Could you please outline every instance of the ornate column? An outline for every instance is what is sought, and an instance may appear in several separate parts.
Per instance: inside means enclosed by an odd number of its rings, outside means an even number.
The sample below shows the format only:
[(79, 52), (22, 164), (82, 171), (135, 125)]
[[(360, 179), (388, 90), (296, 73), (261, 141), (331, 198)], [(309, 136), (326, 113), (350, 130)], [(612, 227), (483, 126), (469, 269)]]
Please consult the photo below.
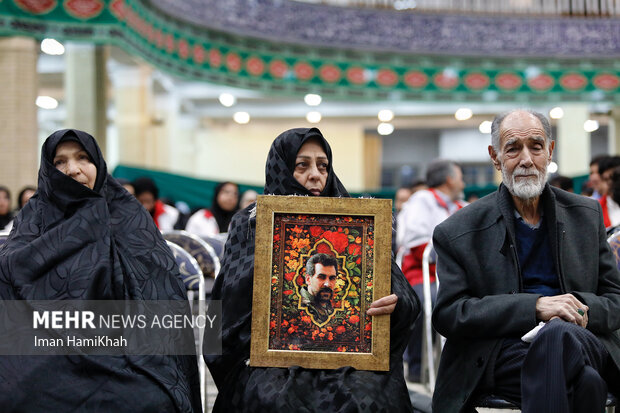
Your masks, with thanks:
[(37, 95), (37, 72), (36, 68), (38, 43), (34, 39), (21, 37), (11, 37), (9, 38), (0, 38), (0, 79), (2, 79), (2, 99), (0, 99), (0, 184), (9, 187), (12, 193), (13, 204), (15, 207), (18, 192), (24, 185), (36, 185), (39, 160), (37, 110), (35, 103)]

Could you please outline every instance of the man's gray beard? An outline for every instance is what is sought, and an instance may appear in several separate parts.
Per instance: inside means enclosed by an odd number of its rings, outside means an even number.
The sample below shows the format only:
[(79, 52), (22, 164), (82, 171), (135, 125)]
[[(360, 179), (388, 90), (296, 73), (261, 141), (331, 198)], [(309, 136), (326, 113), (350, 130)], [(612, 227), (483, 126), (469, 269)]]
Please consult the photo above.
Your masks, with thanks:
[[(518, 167), (514, 169), (512, 174), (510, 177), (503, 164), (502, 163), (501, 168), (503, 182), (504, 184), (512, 195), (523, 200), (528, 200), (540, 196), (544, 188), (547, 178), (547, 172), (545, 167), (544, 172), (539, 171), (533, 166), (529, 168)], [(537, 179), (522, 179), (516, 180), (514, 176), (521, 175), (528, 175), (531, 174), (535, 174)]]

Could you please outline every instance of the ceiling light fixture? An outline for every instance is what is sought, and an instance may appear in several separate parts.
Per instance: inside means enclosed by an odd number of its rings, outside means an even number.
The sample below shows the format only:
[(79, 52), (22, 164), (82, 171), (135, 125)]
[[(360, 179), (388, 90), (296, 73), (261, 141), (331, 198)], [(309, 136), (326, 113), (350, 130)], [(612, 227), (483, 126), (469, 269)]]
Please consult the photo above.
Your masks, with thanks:
[(467, 120), (471, 118), (473, 114), (472, 110), (468, 108), (459, 108), (455, 113), (454, 117), (455, 115), (456, 120), (462, 121)]
[(58, 107), (58, 101), (55, 99), (49, 96), (38, 96), (36, 99), (36, 104), (39, 108), (44, 109), (54, 109)]
[(379, 124), (377, 128), (377, 132), (381, 135), (386, 136), (384, 135), (389, 135), (394, 132), (394, 127), (392, 124), (383, 122)]
[(321, 113), (317, 111), (310, 111), (312, 112), (308, 112), (306, 116), (306, 120), (310, 123), (314, 123), (312, 124), (318, 123), (321, 121), (322, 117)]
[(304, 102), (309, 106), (319, 106), (322, 101), (322, 97), (320, 96), (321, 95), (309, 93), (311, 94), (306, 94), (304, 98)]
[(249, 123), (250, 119), (250, 116), (248, 112), (235, 112), (233, 116), (233, 119), (236, 123), (241, 124), (245, 124)]
[(50, 38), (47, 38), (41, 41), (41, 51), (49, 55), (62, 55), (65, 51), (65, 47), (61, 43), (54, 39)]
[(236, 102), (236, 100), (235, 96), (229, 93), (221, 93), (218, 98), (220, 103), (225, 107), (229, 107), (233, 106)]
[(378, 113), (378, 119), (382, 122), (389, 122), (394, 119), (394, 114), (391, 110), (385, 109), (384, 110), (380, 110)]

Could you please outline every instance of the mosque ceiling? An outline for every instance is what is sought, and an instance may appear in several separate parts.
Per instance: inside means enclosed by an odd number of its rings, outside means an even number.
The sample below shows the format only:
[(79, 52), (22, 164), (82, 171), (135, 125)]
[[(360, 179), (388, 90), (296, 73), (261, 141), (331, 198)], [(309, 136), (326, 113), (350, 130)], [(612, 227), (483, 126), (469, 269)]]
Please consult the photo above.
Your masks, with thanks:
[(510, 102), (598, 101), (620, 103), (620, 19), (604, 17), (582, 18), (503, 16), (467, 16), (451, 14), (414, 13), (336, 7), (276, 0), (157, 0), (0, 0), (0, 35), (22, 35), (113, 44), (141, 57), (163, 70), (190, 79), (254, 90), (282, 96), (316, 92), (328, 97), (352, 100), (386, 100)]

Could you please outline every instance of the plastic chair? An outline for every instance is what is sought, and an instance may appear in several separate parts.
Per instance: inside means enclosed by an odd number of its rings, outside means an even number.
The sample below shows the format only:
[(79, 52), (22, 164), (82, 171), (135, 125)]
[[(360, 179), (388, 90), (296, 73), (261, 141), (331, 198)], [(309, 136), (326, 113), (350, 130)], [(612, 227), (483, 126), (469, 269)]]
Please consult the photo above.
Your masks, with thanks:
[(608, 244), (609, 243), (611, 250), (615, 257), (618, 268), (620, 269), (620, 231), (612, 233), (607, 239)]
[[(167, 240), (166, 242), (172, 251), (180, 271), (183, 282), (187, 290), (191, 311), (203, 316), (206, 314), (206, 306), (205, 279), (198, 263), (186, 250), (173, 242)], [(202, 357), (198, 357), (198, 363), (200, 384), (202, 405), (206, 407), (206, 397), (207, 375), (206, 365)], [(194, 336), (197, 347), (197, 354), (201, 354), (204, 329), (200, 328), (194, 331)], [(198, 291), (198, 306), (194, 306), (194, 294)]]
[(10, 232), (11, 231), (0, 231), (0, 247), (2, 247), (2, 246), (6, 241)]
[(192, 255), (199, 264), (205, 279), (205, 289), (206, 297), (210, 297), (215, 279), (221, 269), (220, 261), (215, 251), (211, 246), (198, 236), (182, 230), (162, 231), (164, 239), (171, 241), (180, 246)]
[[(437, 255), (434, 249), (431, 240), (425, 247), (422, 258), (423, 287), (424, 305), (424, 330), (423, 353), (422, 358), (423, 362), (422, 371), (428, 370), (428, 385), (431, 392), (434, 390), (436, 379), (436, 371), (435, 353), (440, 354), (446, 339), (433, 331), (432, 324), (432, 299), (430, 277), (430, 264), (437, 264)], [(433, 336), (435, 333), (439, 337), (438, 348), (433, 345)], [(436, 275), (436, 289), (439, 285), (439, 280)]]
[(214, 250), (219, 259), (221, 260), (223, 259), (225, 242), (226, 242), (227, 232), (214, 237), (201, 237), (205, 242), (211, 246)]

